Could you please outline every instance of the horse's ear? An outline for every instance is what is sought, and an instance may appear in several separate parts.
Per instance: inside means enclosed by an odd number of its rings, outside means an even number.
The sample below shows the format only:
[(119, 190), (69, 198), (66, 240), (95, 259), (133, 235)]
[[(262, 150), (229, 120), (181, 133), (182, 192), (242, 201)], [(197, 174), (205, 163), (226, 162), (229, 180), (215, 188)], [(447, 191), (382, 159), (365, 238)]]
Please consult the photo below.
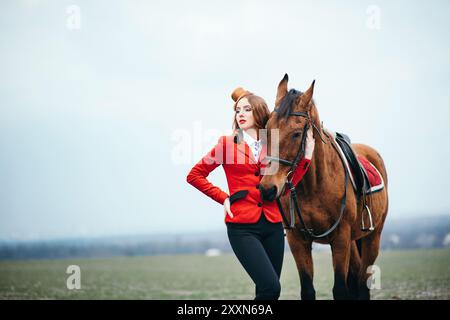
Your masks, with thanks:
[(309, 112), (310, 106), (310, 102), (313, 96), (315, 81), (314, 79), (311, 85), (307, 90), (307, 91), (300, 96), (301, 99), (300, 102)]
[(281, 102), (281, 101), (287, 93), (288, 83), (288, 74), (286, 73), (283, 78), (280, 82), (278, 86), (276, 100), (275, 104), (276, 104), (277, 107)]

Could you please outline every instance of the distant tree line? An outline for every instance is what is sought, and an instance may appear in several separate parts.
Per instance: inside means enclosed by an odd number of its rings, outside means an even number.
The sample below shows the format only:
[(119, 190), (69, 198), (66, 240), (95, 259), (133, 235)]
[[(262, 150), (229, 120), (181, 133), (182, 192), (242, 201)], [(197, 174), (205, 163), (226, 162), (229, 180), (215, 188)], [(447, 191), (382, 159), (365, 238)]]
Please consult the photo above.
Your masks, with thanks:
[[(200, 234), (180, 235), (167, 235), (159, 237), (151, 236), (147, 237), (125, 237), (98, 239), (88, 239), (57, 241), (44, 241), (0, 243), (0, 259), (48, 259), (92, 257), (135, 256), (170, 254), (203, 254), (212, 248), (217, 249), (221, 252), (232, 252), (225, 232), (205, 233)], [(394, 221), (387, 221), (382, 236), (382, 249), (405, 249), (450, 247), (450, 216), (435, 217), (423, 219), (419, 218)]]

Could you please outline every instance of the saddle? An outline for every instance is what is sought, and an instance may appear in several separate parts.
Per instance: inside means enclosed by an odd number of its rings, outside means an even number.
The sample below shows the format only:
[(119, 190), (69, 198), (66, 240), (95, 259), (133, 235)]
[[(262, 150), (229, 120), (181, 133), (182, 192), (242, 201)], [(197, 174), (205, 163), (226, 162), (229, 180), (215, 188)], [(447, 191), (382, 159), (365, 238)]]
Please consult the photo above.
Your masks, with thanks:
[(351, 146), (351, 140), (346, 134), (335, 132), (335, 140), (341, 149), (344, 156), (348, 164), (351, 171), (349, 176), (353, 177), (352, 183), (353, 182), (358, 200), (364, 195), (368, 194), (371, 188), (368, 175), (365, 169), (359, 160), (357, 156)]
[[(357, 201), (362, 203), (361, 222), (361, 230), (370, 232), (374, 230), (374, 226), (371, 212), (369, 207), (366, 203), (366, 195), (379, 190), (383, 189), (382, 179), (380, 184), (372, 188), (367, 171), (352, 148), (350, 138), (345, 134), (336, 132), (334, 135), (335, 147), (339, 154), (344, 165), (346, 172), (350, 175), (357, 199)], [(369, 227), (365, 223), (365, 216), (365, 212), (369, 222)], [(382, 176), (377, 172), (380, 178)], [(376, 171), (375, 167), (372, 168)]]

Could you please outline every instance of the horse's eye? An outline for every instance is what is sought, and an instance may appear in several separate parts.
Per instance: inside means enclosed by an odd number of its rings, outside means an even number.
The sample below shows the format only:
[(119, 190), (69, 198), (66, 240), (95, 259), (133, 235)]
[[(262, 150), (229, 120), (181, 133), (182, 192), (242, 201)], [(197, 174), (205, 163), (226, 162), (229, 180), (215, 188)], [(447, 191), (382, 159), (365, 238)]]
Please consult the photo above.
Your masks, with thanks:
[(297, 131), (298, 132), (294, 132), (293, 134), (293, 138), (299, 138), (300, 137), (302, 133)]

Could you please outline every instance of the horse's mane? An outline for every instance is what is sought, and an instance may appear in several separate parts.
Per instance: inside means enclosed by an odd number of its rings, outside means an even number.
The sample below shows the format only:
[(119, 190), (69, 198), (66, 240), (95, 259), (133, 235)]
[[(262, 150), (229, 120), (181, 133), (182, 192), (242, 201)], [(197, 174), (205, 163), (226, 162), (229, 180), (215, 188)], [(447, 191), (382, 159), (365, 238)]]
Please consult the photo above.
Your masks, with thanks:
[(295, 89), (291, 89), (286, 95), (281, 102), (279, 107), (275, 109), (276, 110), (278, 119), (283, 119), (281, 118), (287, 119), (292, 110), (294, 106), (294, 104), (297, 98), (303, 94), (304, 93)]

